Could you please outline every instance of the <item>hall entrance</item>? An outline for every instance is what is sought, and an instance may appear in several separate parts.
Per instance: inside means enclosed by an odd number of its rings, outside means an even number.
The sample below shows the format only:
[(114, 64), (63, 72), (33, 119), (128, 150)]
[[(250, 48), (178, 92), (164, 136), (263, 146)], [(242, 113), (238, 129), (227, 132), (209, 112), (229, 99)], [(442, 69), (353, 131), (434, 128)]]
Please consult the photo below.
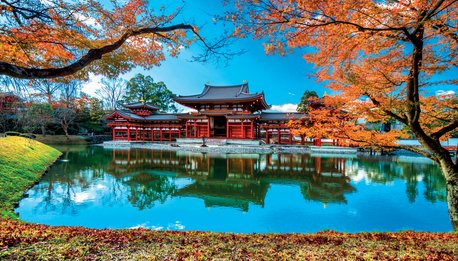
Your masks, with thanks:
[(226, 137), (227, 126), (226, 125), (226, 117), (224, 116), (215, 116), (210, 118), (210, 130), (212, 134), (213, 137)]

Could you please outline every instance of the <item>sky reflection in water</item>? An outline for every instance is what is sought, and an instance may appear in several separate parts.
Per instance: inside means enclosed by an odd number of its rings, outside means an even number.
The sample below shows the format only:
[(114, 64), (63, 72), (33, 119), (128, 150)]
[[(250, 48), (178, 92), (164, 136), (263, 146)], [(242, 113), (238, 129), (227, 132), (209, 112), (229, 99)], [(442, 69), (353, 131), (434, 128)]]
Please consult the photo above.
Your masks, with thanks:
[(38, 184), (29, 190), (28, 197), (22, 200), (17, 211), (23, 220), (53, 225), (71, 225), (98, 228), (127, 228), (142, 227), (157, 229), (245, 232), (314, 232), (326, 229), (350, 232), (373, 231), (396, 231), (408, 229), (422, 231), (451, 231), (452, 227), (447, 212), (445, 183), (438, 168), (427, 159), (417, 157), (384, 159), (352, 156), (275, 154), (269, 155), (247, 154), (243, 155), (227, 154), (218, 155), (195, 153), (132, 149), (114, 150), (97, 147), (63, 147), (65, 161), (61, 161), (54, 165)]

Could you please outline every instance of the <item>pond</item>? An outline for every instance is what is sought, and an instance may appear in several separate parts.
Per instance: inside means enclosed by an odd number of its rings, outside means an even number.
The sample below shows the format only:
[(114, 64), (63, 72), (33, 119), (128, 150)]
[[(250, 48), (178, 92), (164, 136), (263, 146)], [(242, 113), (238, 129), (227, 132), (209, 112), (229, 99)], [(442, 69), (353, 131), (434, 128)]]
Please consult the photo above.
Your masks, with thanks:
[(31, 188), (16, 210), (23, 220), (42, 224), (81, 226), (93, 228), (130, 228), (141, 227), (160, 230), (193, 230), (227, 232), (272, 232), (276, 233), (295, 232), (313, 232), (330, 229), (343, 232), (415, 230), (420, 231), (453, 231), (447, 210), (445, 182), (437, 166), (427, 159), (420, 157), (365, 157), (353, 155), (274, 154), (212, 154), (141, 149), (106, 149), (102, 147), (69, 147), (60, 149), (65, 153), (36, 186)]

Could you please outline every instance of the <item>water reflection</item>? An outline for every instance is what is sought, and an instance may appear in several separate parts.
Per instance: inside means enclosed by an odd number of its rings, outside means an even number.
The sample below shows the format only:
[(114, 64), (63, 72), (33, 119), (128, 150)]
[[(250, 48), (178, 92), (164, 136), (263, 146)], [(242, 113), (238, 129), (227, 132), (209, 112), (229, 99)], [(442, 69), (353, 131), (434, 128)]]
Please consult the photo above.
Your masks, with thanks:
[[(351, 180), (388, 184), (396, 179), (406, 180), (406, 194), (412, 203), (418, 196), (418, 184), (423, 183), (425, 187), (424, 198), (431, 202), (446, 201), (445, 182), (438, 168), (432, 164), (417, 164), (413, 161), (399, 161), (395, 164), (385, 158), (367, 157), (332, 157), (327, 155), (313, 156), (306, 154), (301, 155), (289, 154), (213, 154), (131, 149), (121, 149), (105, 150), (101, 148), (70, 147), (63, 148), (64, 152), (62, 159), (43, 180), (36, 189), (47, 192), (43, 202), (43, 211), (53, 210), (59, 204), (63, 211), (75, 211), (72, 207), (72, 203), (78, 204), (96, 198), (96, 192), (107, 188), (102, 185), (91, 189), (95, 181), (104, 179), (104, 175), (109, 174), (115, 178), (110, 185), (111, 198), (107, 201), (114, 203), (125, 193), (129, 193), (128, 198), (132, 205), (141, 209), (154, 207), (155, 203), (163, 203), (171, 196), (197, 197), (204, 200), (206, 206), (223, 206), (240, 208), (247, 212), (250, 203), (262, 206), (270, 184), (294, 184), (299, 186), (304, 199), (318, 201), (325, 203), (347, 203), (345, 195), (356, 190), (351, 184)], [(175, 182), (176, 178), (188, 178), (190, 184), (181, 187)]]
[[(332, 158), (312, 157), (308, 155), (279, 154), (253, 155), (226, 154), (178, 153), (170, 151), (128, 150), (112, 150), (112, 159), (106, 172), (123, 181), (130, 187), (131, 194), (130, 199), (131, 203), (139, 208), (152, 207), (155, 201), (164, 202), (170, 196), (193, 197), (203, 199), (206, 207), (219, 206), (232, 207), (248, 211), (249, 203), (263, 206), (270, 184), (292, 184), (300, 186), (304, 199), (319, 201), (325, 203), (346, 203), (345, 194), (354, 192), (355, 188), (350, 185), (350, 180), (345, 174), (346, 158)], [(192, 179), (191, 184), (178, 188), (170, 177)], [(171, 172), (167, 177), (163, 172)]]
[[(302, 198), (307, 202), (320, 203), (325, 208), (330, 205), (348, 205), (350, 195), (359, 194), (358, 189), (366, 190), (366, 184), (390, 186), (400, 180), (403, 181), (408, 201), (413, 203), (420, 198), (433, 203), (446, 201), (445, 182), (438, 168), (428, 161), (422, 162), (417, 159), (383, 158), (347, 156), (280, 154), (261, 155), (257, 154), (211, 154), (133, 149), (104, 149), (100, 147), (74, 147), (60, 148), (64, 153), (61, 160), (43, 177), (42, 181), (29, 191), (29, 197), (23, 200), (18, 210), (21, 215), (43, 215), (41, 222), (46, 222), (46, 218), (57, 215), (77, 216), (84, 212), (97, 213), (101, 217), (89, 217), (93, 219), (102, 218), (103, 214), (87, 209), (105, 208), (120, 209), (115, 215), (120, 215), (120, 210), (130, 214), (131, 208), (144, 211), (175, 204), (176, 200), (202, 200), (206, 208), (224, 207), (248, 213), (253, 208), (265, 208), (269, 192), (274, 188), (298, 187)], [(346, 213), (357, 212), (352, 205)]]

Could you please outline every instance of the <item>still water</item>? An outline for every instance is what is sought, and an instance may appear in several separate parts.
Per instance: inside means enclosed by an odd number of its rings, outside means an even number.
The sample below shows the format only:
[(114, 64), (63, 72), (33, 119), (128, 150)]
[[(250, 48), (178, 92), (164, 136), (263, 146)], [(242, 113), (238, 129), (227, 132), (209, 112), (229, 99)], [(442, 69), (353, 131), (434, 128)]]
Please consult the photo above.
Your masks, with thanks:
[(161, 230), (192, 230), (234, 232), (314, 232), (327, 229), (345, 232), (413, 230), (422, 231), (453, 231), (447, 212), (445, 182), (438, 168), (426, 158), (416, 157), (404, 157), (382, 158), (340, 155), (252, 154), (209, 154), (138, 149), (105, 149), (101, 147), (60, 147), (64, 154), (38, 184), (31, 188), (16, 210), (23, 220), (42, 224), (81, 226), (96, 228), (129, 228), (142, 227)]

